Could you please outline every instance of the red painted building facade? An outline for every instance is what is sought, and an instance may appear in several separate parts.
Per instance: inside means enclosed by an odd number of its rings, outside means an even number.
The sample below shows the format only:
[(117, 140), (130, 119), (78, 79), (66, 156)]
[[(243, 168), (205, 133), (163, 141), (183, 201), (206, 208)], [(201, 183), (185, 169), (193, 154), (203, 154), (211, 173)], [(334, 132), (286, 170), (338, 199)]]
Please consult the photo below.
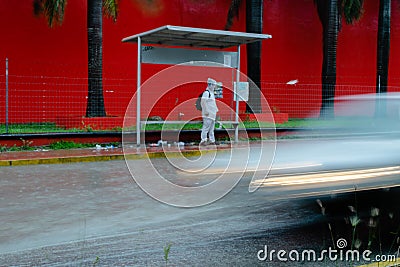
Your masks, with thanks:
[[(66, 7), (63, 25), (49, 28), (44, 17), (34, 17), (32, 0), (21, 0), (17, 1), (3, 0), (0, 11), (0, 124), (5, 122), (6, 92), (5, 62), (7, 57), (9, 64), (9, 122), (33, 122), (54, 121), (57, 117), (84, 116), (86, 107), (87, 87), (87, 47), (86, 24), (86, 0), (69, 0)], [(263, 42), (261, 88), (272, 109), (278, 112), (288, 113), (291, 118), (306, 117), (313, 110), (319, 109), (321, 100), (322, 29), (313, 0), (273, 0), (264, 2), (264, 33), (272, 34), (272, 39)], [(136, 89), (136, 45), (121, 42), (122, 38), (168, 24), (174, 25), (215, 29), (223, 29), (231, 0), (153, 0), (121, 0), (119, 17), (115, 23), (108, 19), (103, 20), (103, 80), (105, 102), (107, 114), (111, 116), (123, 116), (130, 100)], [(378, 13), (379, 1), (366, 0), (364, 4), (364, 12), (360, 21), (353, 25), (343, 24), (338, 39), (336, 96), (375, 92)], [(400, 91), (400, 3), (392, 0), (391, 33), (388, 91)], [(232, 31), (245, 31), (245, 7), (243, 2), (238, 19), (234, 20)], [(144, 65), (142, 71), (142, 80), (144, 81), (167, 66)], [(177, 104), (166, 101), (163, 108), (151, 115), (167, 116), (170, 109)], [(242, 49), (241, 71), (246, 71), (245, 47)], [(196, 97), (198, 93), (186, 89), (186, 97)], [(287, 85), (287, 81), (298, 79), (297, 85)]]

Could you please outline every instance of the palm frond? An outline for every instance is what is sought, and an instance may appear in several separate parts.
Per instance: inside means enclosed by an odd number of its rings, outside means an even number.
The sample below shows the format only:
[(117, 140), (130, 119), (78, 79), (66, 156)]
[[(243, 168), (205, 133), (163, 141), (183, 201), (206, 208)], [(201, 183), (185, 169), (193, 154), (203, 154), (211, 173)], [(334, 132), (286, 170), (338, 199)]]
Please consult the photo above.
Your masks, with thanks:
[(43, 12), (43, 0), (34, 0), (33, 3), (33, 12), (35, 16), (40, 16)]
[(51, 27), (53, 27), (55, 23), (60, 24), (63, 22), (64, 16), (64, 12), (67, 1), (68, 0), (43, 0), (41, 1), (42, 5), (42, 11), (45, 17), (47, 18), (48, 24)]
[(341, 7), (341, 12), (344, 16), (347, 24), (352, 24), (359, 20), (361, 17), (363, 13), (363, 0), (342, 0)]
[(103, 15), (106, 17), (111, 18), (114, 22), (117, 20), (119, 9), (119, 1), (117, 0), (103, 0)]
[(225, 26), (225, 30), (229, 30), (232, 26), (233, 22), (233, 20), (235, 17), (239, 17), (239, 10), (242, 0), (232, 0), (230, 7), (228, 11), (226, 24)]

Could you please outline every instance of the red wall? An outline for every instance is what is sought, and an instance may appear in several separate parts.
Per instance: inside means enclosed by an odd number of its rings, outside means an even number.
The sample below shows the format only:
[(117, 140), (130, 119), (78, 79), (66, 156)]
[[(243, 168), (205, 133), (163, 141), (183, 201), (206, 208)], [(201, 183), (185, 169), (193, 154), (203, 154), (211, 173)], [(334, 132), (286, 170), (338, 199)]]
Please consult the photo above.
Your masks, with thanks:
[[(20, 0), (18, 1), (3, 1), (0, 11), (0, 114), (0, 123), (5, 121), (5, 58), (9, 59), (9, 114), (11, 122), (51, 121), (60, 116), (81, 116), (85, 114), (87, 85), (86, 0), (67, 1), (64, 24), (49, 29), (44, 18), (38, 18), (33, 15), (32, 0)], [(321, 92), (320, 77), (322, 61), (322, 29), (312, 0), (274, 0), (264, 2), (264, 32), (273, 35), (272, 39), (263, 42), (262, 67), (262, 89), (272, 107), (280, 111), (289, 113), (290, 117), (304, 117), (312, 110), (319, 109)], [(116, 23), (104, 18), (103, 35), (103, 63), (104, 91), (107, 114), (115, 116), (123, 115), (129, 101), (136, 89), (136, 45), (121, 42), (122, 38), (168, 24), (173, 25), (219, 29), (223, 29), (231, 0), (208, 0), (204, 1), (186, 0), (120, 0), (120, 15)], [(337, 64), (337, 95), (370, 92), (375, 90), (377, 20), (378, 16), (378, 1), (366, 0), (362, 20), (354, 25), (343, 25), (338, 39)], [(400, 72), (399, 38), (400, 20), (399, 3), (392, 0), (391, 48), (389, 74), (389, 90), (398, 91)], [(245, 21), (244, 2), (238, 19), (234, 20), (233, 31), (245, 31)], [(147, 65), (142, 68), (144, 81), (166, 66)], [(196, 90), (203, 90), (193, 88), (185, 92), (181, 99), (198, 96)], [(164, 109), (159, 109), (159, 115), (165, 117), (171, 108), (171, 103), (166, 100)], [(246, 70), (245, 49), (243, 49), (241, 70)], [(295, 85), (287, 85), (286, 82), (295, 79), (300, 81)]]
[[(265, 1), (265, 18), (264, 29), (274, 37), (264, 45), (263, 64), (263, 78), (265, 85), (263, 89), (269, 100), (270, 106), (276, 106), (283, 112), (288, 112), (291, 117), (301, 117), (313, 110), (320, 108), (321, 88), (320, 82), (322, 61), (322, 28), (313, 1), (299, 1), (281, 0), (279, 1)], [(379, 1), (367, 0), (364, 4), (364, 12), (360, 21), (352, 25), (348, 25), (343, 22), (338, 38), (337, 55), (337, 79), (336, 96), (375, 92), (377, 32)], [(398, 1), (392, 1), (391, 46), (389, 73), (389, 91), (399, 91), (399, 70), (400, 65), (398, 53), (399, 41), (399, 5)], [(300, 81), (295, 85), (286, 85), (287, 81), (296, 79)]]

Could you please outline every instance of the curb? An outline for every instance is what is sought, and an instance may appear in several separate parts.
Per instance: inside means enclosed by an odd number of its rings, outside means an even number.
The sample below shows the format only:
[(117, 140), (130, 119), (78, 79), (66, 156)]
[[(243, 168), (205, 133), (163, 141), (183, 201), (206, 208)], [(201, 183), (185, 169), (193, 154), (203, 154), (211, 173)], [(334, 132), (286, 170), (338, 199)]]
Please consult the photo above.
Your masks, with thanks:
[(67, 157), (49, 158), (27, 159), (20, 159), (4, 160), (0, 160), (0, 166), (17, 166), (28, 165), (49, 164), (63, 164), (68, 163), (91, 162), (101, 161), (118, 160), (123, 160), (125, 155), (108, 155), (106, 156), (102, 155), (100, 156), (81, 156)]
[(134, 160), (150, 158), (179, 157), (191, 157), (200, 156), (204, 153), (209, 153), (217, 151), (217, 149), (208, 149), (203, 151), (195, 150), (169, 151), (148, 152), (138, 153), (115, 154), (105, 155), (98, 155), (76, 156), (65, 156), (44, 158), (32, 158), (14, 159), (10, 159), (0, 160), (0, 167), (13, 166), (33, 165), (46, 164), (65, 164), (69, 163), (92, 162), (104, 161), (119, 160)]

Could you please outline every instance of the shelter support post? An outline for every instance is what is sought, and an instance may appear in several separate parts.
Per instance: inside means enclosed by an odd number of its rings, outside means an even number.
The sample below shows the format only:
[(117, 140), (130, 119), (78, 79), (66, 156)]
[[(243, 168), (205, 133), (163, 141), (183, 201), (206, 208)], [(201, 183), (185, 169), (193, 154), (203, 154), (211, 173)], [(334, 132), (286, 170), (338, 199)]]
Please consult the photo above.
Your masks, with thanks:
[(137, 146), (140, 146), (141, 140), (141, 122), (140, 117), (141, 119), (141, 112), (140, 114), (141, 108), (141, 37), (138, 37), (137, 39), (138, 46), (137, 65), (137, 93), (136, 91), (137, 99), (136, 126), (136, 140)]
[(8, 58), (6, 58), (6, 108), (5, 113), (6, 119), (5, 117), (6, 130), (6, 134), (10, 133), (9, 132), (9, 95), (8, 78)]
[(238, 90), (240, 78), (240, 45), (238, 45), (237, 52), (237, 66), (236, 81), (236, 85), (234, 88), (234, 95), (236, 100), (235, 105), (235, 121), (234, 125), (235, 135), (235, 143), (238, 143), (239, 119), (239, 101)]

